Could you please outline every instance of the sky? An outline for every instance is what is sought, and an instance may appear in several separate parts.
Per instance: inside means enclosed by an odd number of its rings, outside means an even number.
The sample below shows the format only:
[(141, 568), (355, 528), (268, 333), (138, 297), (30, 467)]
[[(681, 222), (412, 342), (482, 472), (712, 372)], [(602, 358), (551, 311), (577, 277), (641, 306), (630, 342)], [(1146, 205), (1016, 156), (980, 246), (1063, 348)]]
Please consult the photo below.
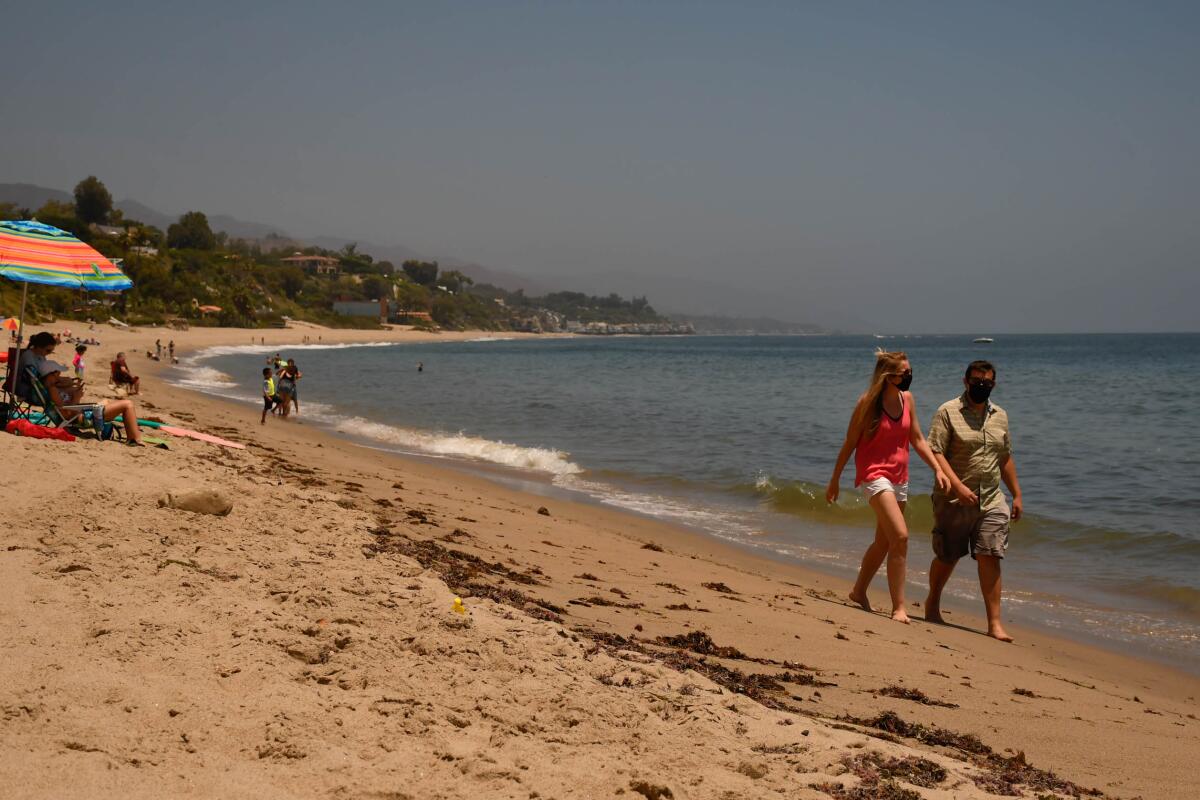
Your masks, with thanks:
[(754, 314), (875, 333), (1200, 330), (1200, 3), (1018, 2), (559, 2), (513, 3), (474, 3), (28, 3), (5, 10), (5, 89), (0, 96), (0, 182), (27, 182), (69, 190), (85, 175), (97, 174), (115, 194), (173, 213), (194, 209), (277, 225), (293, 235), (331, 235), (410, 247), (429, 256), (473, 261), (566, 288), (646, 294), (660, 310)]

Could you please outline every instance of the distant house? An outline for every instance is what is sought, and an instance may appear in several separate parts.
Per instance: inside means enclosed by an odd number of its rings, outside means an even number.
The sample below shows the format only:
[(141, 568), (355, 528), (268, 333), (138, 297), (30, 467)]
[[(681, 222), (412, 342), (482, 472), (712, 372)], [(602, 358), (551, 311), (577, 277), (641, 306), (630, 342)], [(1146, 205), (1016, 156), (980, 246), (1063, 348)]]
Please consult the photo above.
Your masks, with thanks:
[(343, 316), (358, 317), (368, 317), (380, 320), (386, 320), (386, 301), (350, 301), (340, 300), (333, 303), (333, 313)]
[(429, 312), (419, 311), (397, 311), (389, 320), (398, 324), (433, 324), (433, 318)]
[(341, 272), (339, 259), (317, 255), (305, 255), (297, 253), (293, 256), (282, 258), (280, 263), (299, 267), (309, 272), (313, 272), (319, 275), (337, 275)]

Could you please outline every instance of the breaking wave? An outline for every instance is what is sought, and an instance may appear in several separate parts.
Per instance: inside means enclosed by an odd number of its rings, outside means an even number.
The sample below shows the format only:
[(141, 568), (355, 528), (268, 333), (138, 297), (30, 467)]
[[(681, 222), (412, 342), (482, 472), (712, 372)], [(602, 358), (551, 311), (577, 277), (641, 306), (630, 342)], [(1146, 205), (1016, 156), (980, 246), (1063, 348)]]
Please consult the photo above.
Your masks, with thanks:
[(528, 447), (463, 434), (444, 434), (382, 424), (358, 417), (328, 419), (338, 432), (424, 454), (481, 461), (513, 468), (531, 470), (555, 476), (566, 476), (581, 473), (582, 468), (569, 460), (567, 453), (549, 448)]

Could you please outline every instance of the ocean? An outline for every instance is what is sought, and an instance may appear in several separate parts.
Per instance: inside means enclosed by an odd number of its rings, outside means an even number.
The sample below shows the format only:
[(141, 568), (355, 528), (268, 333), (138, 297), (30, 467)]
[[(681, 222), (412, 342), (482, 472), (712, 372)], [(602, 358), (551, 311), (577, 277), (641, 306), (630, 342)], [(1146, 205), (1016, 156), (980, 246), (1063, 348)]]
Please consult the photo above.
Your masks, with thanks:
[[(1027, 517), (1013, 527), (1004, 575), (1006, 623), (1035, 625), (1200, 672), (1200, 430), (1191, 418), (1191, 384), (1200, 374), (1200, 335), (1030, 335), (997, 337), (993, 344), (975, 344), (965, 336), (732, 336), (584, 338), (512, 341), (499, 334), (474, 341), (400, 345), (290, 347), (282, 355), (298, 360), (302, 419), (380, 449), (450, 459), (535, 492), (563, 493), (671, 521), (780, 559), (800, 561), (851, 580), (873, 532), (873, 515), (853, 486), (853, 462), (845, 471), (840, 503), (829, 508), (822, 497), (855, 400), (869, 380), (875, 347), (907, 351), (914, 370), (912, 389), (925, 430), (939, 404), (960, 394), (964, 366), (985, 357), (998, 366), (993, 401), (1008, 411)], [(256, 403), (264, 358), (275, 347), (218, 347), (188, 358), (172, 375), (179, 385)], [(931, 472), (911, 455), (909, 597), (922, 600), (929, 558)], [(982, 613), (973, 564), (962, 563), (948, 588), (947, 603)], [(887, 601), (882, 574), (871, 593), (877, 604)]]

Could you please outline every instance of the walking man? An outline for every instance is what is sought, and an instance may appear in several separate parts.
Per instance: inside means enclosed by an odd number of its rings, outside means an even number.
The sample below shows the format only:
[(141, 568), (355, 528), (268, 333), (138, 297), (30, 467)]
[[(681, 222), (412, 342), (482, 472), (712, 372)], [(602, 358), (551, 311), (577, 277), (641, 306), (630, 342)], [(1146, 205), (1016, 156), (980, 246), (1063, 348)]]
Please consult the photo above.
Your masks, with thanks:
[[(935, 555), (929, 574), (930, 591), (926, 601), (926, 620), (942, 623), (940, 605), (943, 590), (958, 560), (969, 553), (976, 561), (987, 617), (988, 635), (1005, 642), (1013, 641), (1001, 624), (1001, 562), (1008, 546), (1009, 522), (1019, 520), (1023, 512), (1022, 496), (1012, 455), (1007, 413), (988, 399), (996, 383), (996, 369), (988, 361), (973, 361), (967, 368), (963, 381), (965, 390), (961, 396), (943, 404), (933, 418), (928, 441), (936, 459), (951, 483), (949, 494), (935, 487), (932, 496), (934, 512), (933, 547)], [(1011, 510), (999, 486), (1002, 480), (1012, 496)]]

